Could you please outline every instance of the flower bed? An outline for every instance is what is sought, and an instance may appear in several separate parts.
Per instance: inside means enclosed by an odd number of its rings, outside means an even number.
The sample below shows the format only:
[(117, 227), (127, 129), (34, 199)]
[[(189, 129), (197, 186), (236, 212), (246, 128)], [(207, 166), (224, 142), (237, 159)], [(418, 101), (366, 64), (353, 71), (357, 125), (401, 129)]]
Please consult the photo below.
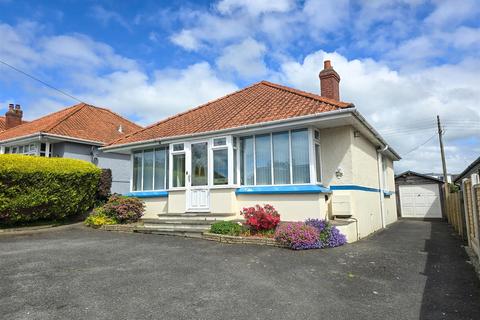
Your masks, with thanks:
[(330, 224), (327, 220), (315, 219), (308, 219), (304, 222), (292, 222), (280, 223), (280, 216), (273, 206), (267, 204), (263, 207), (256, 205), (255, 207), (243, 208), (241, 214), (246, 218), (244, 223), (229, 221), (223, 221), (214, 223), (211, 227), (210, 232), (204, 234), (204, 239), (230, 243), (248, 243), (272, 245), (286, 247), (295, 250), (299, 250), (325, 248), (330, 248), (340, 246), (346, 243), (346, 237), (334, 226)]

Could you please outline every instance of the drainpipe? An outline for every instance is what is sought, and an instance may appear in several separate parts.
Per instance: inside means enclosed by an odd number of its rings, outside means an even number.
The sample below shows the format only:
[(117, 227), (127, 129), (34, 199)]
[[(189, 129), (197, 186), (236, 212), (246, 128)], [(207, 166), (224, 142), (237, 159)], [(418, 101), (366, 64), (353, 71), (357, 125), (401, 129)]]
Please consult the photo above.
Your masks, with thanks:
[(382, 166), (383, 158), (383, 153), (388, 150), (389, 146), (385, 144), (385, 147), (381, 149), (377, 149), (377, 163), (378, 171), (379, 187), (380, 193), (379, 191), (380, 201), (381, 218), (382, 222), (382, 228), (385, 228), (386, 225), (385, 216), (384, 196), (383, 193), (384, 189), (383, 182), (383, 164)]

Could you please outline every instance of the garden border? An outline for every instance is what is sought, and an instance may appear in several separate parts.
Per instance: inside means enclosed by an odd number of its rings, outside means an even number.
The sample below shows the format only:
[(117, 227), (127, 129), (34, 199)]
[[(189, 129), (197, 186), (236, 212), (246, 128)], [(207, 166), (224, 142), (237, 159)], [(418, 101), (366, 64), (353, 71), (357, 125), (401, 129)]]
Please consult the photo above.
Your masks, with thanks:
[(220, 243), (237, 244), (250, 244), (257, 245), (272, 246), (277, 247), (288, 248), (288, 247), (279, 243), (273, 238), (257, 237), (247, 237), (216, 234), (208, 232), (204, 232), (201, 237), (206, 240), (220, 242)]

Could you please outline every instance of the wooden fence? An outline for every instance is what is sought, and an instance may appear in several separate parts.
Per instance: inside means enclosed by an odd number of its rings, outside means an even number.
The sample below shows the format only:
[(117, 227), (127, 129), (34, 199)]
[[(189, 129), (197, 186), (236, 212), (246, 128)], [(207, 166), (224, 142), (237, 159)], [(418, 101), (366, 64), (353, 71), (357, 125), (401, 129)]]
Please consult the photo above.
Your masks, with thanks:
[(447, 218), (449, 222), (454, 228), (456, 232), (468, 241), (468, 245), (479, 258), (480, 256), (480, 185), (478, 175), (472, 175), (471, 178), (463, 180), (461, 190), (457, 192), (452, 192), (448, 190), (445, 195), (445, 205)]

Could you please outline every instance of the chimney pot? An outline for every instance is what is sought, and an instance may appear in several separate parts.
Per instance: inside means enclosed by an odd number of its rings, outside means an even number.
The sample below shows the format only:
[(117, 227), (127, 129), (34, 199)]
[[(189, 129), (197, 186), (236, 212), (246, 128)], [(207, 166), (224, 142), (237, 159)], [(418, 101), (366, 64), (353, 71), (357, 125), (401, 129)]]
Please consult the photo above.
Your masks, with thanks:
[(336, 71), (333, 68), (330, 60), (324, 60), (324, 69), (319, 73), (321, 92), (321, 96), (324, 97), (339, 101), (340, 100), (339, 87), (340, 77)]
[(23, 110), (22, 112), (21, 108), (19, 104), (9, 104), (8, 110), (5, 114), (5, 125), (6, 129), (9, 129), (17, 126), (22, 124)]

